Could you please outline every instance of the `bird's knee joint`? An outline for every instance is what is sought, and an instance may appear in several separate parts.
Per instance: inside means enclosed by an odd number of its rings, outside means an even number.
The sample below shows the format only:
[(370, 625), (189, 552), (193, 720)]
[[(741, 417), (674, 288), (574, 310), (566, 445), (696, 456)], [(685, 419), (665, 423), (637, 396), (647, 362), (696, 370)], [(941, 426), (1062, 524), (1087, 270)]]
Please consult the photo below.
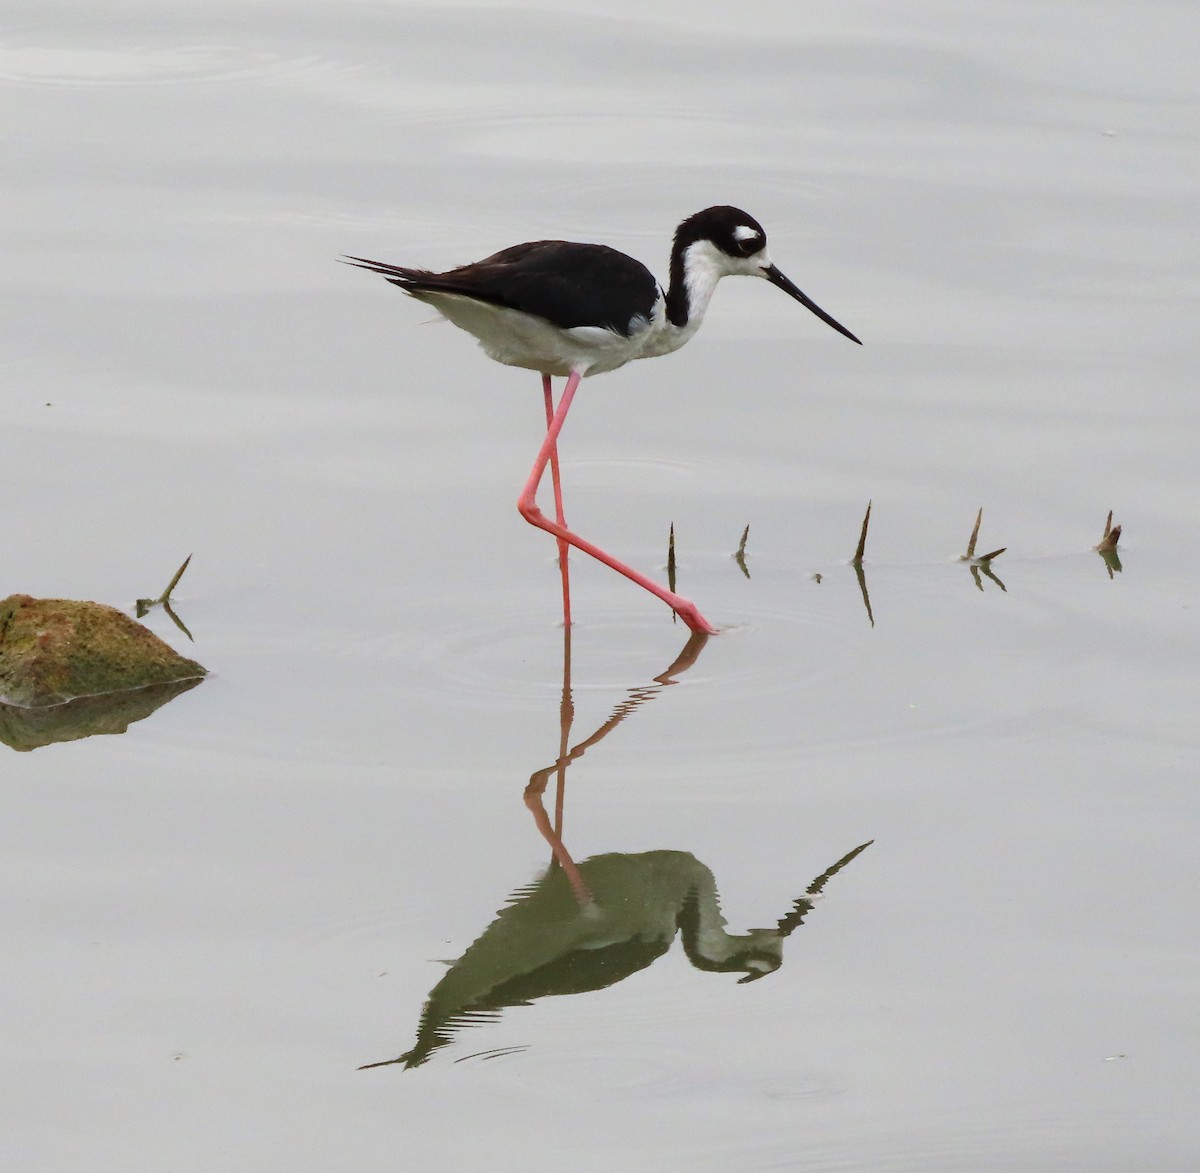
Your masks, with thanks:
[(528, 501), (523, 498), (518, 500), (517, 507), (520, 514), (528, 523), (538, 526), (545, 517), (535, 501)]

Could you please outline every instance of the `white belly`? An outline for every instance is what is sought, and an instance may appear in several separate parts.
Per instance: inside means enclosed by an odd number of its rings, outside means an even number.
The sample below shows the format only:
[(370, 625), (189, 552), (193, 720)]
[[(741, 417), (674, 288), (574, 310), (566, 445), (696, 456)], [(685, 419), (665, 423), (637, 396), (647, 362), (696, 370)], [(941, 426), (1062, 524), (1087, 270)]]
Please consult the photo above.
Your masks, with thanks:
[(453, 294), (423, 292), (412, 294), (433, 306), (452, 323), (476, 337), (487, 354), (496, 361), (554, 376), (565, 376), (576, 370), (589, 375), (613, 370), (643, 355), (648, 343), (656, 332), (651, 323), (647, 323), (628, 337), (600, 327), (583, 326), (564, 329), (538, 317)]

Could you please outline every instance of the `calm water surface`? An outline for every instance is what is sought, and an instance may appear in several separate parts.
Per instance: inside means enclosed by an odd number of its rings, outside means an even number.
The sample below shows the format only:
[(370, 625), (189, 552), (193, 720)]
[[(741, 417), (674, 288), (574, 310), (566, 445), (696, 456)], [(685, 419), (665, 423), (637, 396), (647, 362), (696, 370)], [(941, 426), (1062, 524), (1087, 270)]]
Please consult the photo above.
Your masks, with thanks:
[[(148, 621), (214, 675), (124, 734), (4, 754), (1, 1159), (12, 1170), (512, 1169), (1191, 1170), (1200, 1141), (1197, 1036), (1197, 506), (1200, 118), (1193, 5), (937, 3), (609, 5), (390, 4), (82, 5), (8, 7), (1, 23), (3, 454), (8, 501), (3, 590), (134, 604), (195, 554), (175, 598), (193, 645), (157, 610)], [(657, 602), (585, 559), (572, 562), (577, 624), (565, 653), (554, 551), (512, 508), (540, 438), (537, 377), (488, 363), (466, 337), (335, 256), (348, 253), (441, 267), (539, 236), (604, 240), (664, 270), (670, 231), (682, 216), (716, 201), (741, 204), (766, 224), (778, 265), (867, 343), (856, 349), (763, 283), (726, 282), (689, 349), (585, 383), (562, 440), (568, 515), (577, 529), (657, 574), (675, 523), (680, 588), (725, 630), (697, 652)], [(1109, 508), (1125, 527), (1118, 573), (1093, 552)], [(986, 577), (958, 561), (982, 505), (979, 552), (1007, 546)], [(849, 564), (867, 499), (875, 501), (863, 590)], [(732, 558), (748, 523), (746, 575)]]

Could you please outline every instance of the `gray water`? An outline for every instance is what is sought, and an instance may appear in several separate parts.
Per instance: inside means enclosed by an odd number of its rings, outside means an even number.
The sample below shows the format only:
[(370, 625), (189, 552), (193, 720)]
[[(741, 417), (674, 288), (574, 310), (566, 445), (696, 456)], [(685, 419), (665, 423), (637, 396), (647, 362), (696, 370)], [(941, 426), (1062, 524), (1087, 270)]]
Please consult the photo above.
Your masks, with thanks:
[[(1197, 1034), (1197, 512), (1200, 121), (1194, 5), (948, 3), (548, 5), (83, 4), (9, 6), (1, 24), (5, 580), (0, 590), (134, 605), (195, 555), (173, 597), (194, 644), (157, 608), (146, 622), (214, 674), (125, 733), (4, 754), (1, 1162), (10, 1170), (508, 1169), (1059, 1170), (1193, 1169), (1199, 1140)], [(343, 253), (440, 268), (539, 236), (605, 241), (664, 271), (670, 233), (682, 216), (714, 202), (742, 205), (765, 224), (778, 266), (866, 343), (857, 349), (762, 282), (723, 282), (699, 337), (682, 353), (585, 382), (562, 437), (567, 513), (575, 529), (662, 578), (674, 523), (680, 589), (724, 630), (663, 683), (688, 634), (657, 601), (585, 558), (575, 558), (568, 700), (554, 546), (512, 507), (542, 434), (538, 377), (492, 364), (461, 334), (374, 277), (333, 263)], [(705, 892), (738, 935), (792, 918), (778, 971), (750, 983), (693, 965), (683, 940)], [(411, 1055), (430, 990), (472, 976), (501, 986), (411, 1068), (358, 1066)], [(562, 839), (601, 912), (582, 915), (535, 819), (562, 798)], [(982, 505), (978, 553), (1006, 546), (985, 577), (959, 560)], [(1110, 508), (1124, 529), (1117, 572), (1094, 552)], [(850, 560), (868, 499), (867, 609)], [(813, 880), (870, 840), (809, 898)], [(748, 524), (746, 576), (732, 557)]]

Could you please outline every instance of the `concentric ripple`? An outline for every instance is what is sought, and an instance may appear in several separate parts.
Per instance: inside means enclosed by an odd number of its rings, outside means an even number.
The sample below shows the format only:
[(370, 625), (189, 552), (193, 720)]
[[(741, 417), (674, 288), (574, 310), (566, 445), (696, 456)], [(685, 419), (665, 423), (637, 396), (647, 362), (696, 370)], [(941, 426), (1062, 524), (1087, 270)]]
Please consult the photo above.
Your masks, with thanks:
[[(563, 688), (563, 630), (553, 619), (553, 599), (548, 594), (546, 607), (491, 616), (475, 614), (457, 623), (411, 635), (397, 652), (408, 666), (400, 687), (418, 691), (424, 699), (487, 709), (537, 709), (556, 702)], [(728, 624), (715, 612), (722, 633), (710, 640), (690, 667), (674, 676), (683, 687), (718, 687), (743, 697), (804, 689), (843, 670), (847, 636), (843, 628), (811, 614), (739, 608)], [(633, 600), (627, 610), (579, 605), (571, 637), (571, 687), (574, 694), (624, 692), (649, 686), (675, 663), (690, 638), (687, 628)], [(761, 661), (724, 645), (740, 643), (768, 631), (773, 655)]]

